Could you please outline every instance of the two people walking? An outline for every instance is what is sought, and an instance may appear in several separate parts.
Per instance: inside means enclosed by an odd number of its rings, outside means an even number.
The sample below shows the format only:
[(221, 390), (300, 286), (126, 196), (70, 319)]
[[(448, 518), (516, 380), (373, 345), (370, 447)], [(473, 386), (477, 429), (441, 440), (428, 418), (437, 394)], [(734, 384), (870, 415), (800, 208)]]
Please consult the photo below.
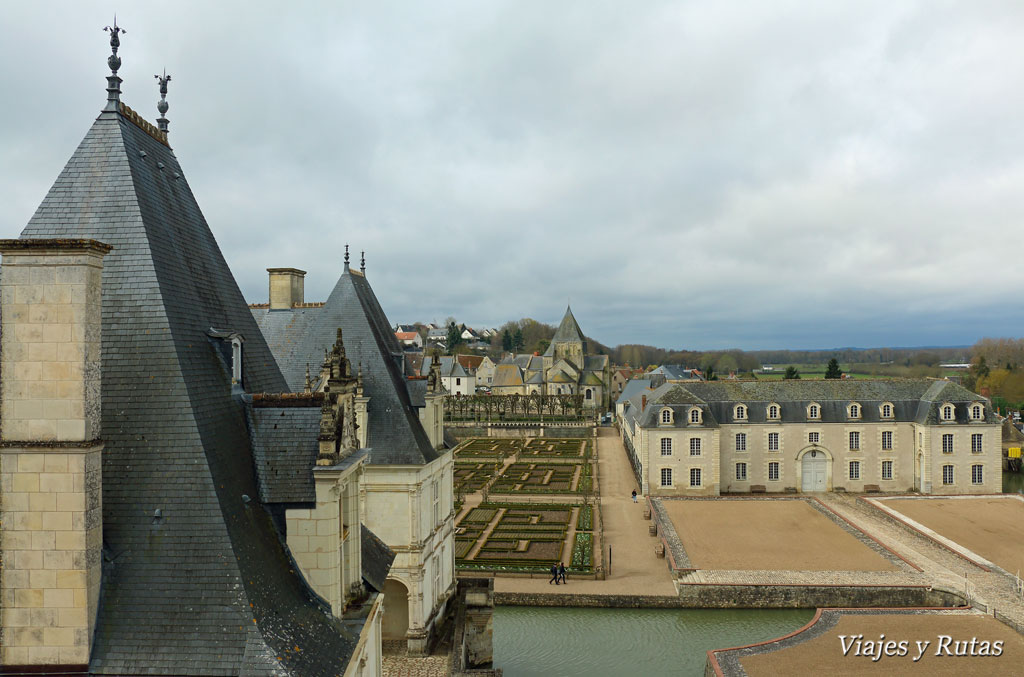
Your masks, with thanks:
[(553, 581), (557, 585), (561, 583), (567, 583), (566, 578), (566, 569), (562, 563), (552, 564), (550, 571), (552, 575), (552, 579), (548, 581), (550, 585)]

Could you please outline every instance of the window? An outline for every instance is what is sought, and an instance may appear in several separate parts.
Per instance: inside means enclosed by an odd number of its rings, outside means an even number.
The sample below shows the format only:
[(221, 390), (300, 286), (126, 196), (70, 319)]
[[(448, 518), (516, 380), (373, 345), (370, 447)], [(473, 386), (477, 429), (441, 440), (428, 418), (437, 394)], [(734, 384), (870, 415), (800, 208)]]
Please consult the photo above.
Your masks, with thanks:
[(954, 436), (951, 434), (942, 434), (942, 453), (947, 454), (952, 454), (954, 451)]
[(954, 409), (952, 405), (944, 405), (942, 408), (942, 420), (953, 420), (953, 415)]
[(883, 450), (892, 450), (892, 445), (893, 435), (892, 431), (883, 431), (882, 434), (881, 445)]
[(813, 419), (820, 419), (820, 409), (817, 404), (813, 404), (808, 407), (808, 418)]
[(919, 432), (919, 446), (923, 446), (923, 432)]
[(768, 434), (768, 451), (779, 451), (779, 433), (772, 432)]
[(780, 409), (778, 405), (772, 405), (768, 407), (768, 418), (771, 420), (775, 420), (779, 419), (780, 415)]
[(893, 480), (892, 474), (893, 464), (892, 460), (882, 461), (881, 468), (881, 480)]
[(982, 434), (972, 434), (971, 439), (971, 449), (972, 453), (983, 453), (983, 438)]
[(672, 468), (661, 468), (661, 486), (666, 487), (672, 486)]
[(893, 417), (893, 406), (889, 403), (884, 403), (881, 407), (881, 414), (882, 418), (888, 419)]
[(860, 480), (860, 461), (849, 461), (849, 480)]
[(458, 386), (462, 385), (461, 384), (461, 379), (460, 377), (456, 377), (456, 381), (455, 385)]
[(745, 405), (738, 405), (735, 409), (735, 416), (734, 414), (735, 419), (747, 419), (747, 411)]
[(768, 462), (768, 481), (778, 481), (780, 473), (780, 462)]
[(735, 447), (736, 451), (747, 451), (747, 437), (745, 433), (737, 433), (735, 437)]
[(747, 481), (747, 463), (736, 463), (736, 480), (741, 481)]
[(668, 409), (664, 409), (661, 413), (661, 424), (668, 424), (672, 422), (672, 412)]
[(943, 485), (950, 485), (954, 484), (954, 465), (942, 465), (942, 481)]
[(700, 468), (690, 468), (690, 487), (698, 487), (702, 486), (702, 472)]
[(240, 336), (236, 336), (231, 339), (232, 353), (232, 383), (242, 385), (242, 341)]
[(808, 442), (812, 444), (816, 444), (820, 443), (820, 432), (808, 432)]
[(433, 480), (432, 486), (434, 526), (436, 527), (440, 521), (440, 497), (439, 484), (437, 480)]
[(850, 404), (848, 410), (849, 418), (854, 419), (860, 418), (860, 408), (859, 404)]
[(974, 420), (978, 420), (982, 419), (984, 410), (982, 405), (974, 404), (971, 409), (971, 418)]
[(701, 456), (701, 438), (691, 438), (689, 443), (691, 456)]
[(660, 444), (661, 452), (661, 456), (672, 456), (672, 438), (661, 438)]
[(701, 417), (701, 413), (699, 409), (695, 408), (690, 410), (690, 414), (689, 418), (691, 423), (695, 424), (700, 423)]
[(592, 394), (592, 390), (588, 388), (585, 392), (585, 399), (589, 400), (593, 400)]
[(856, 451), (860, 449), (860, 432), (849, 432), (849, 450)]
[(979, 485), (984, 483), (983, 478), (983, 466), (979, 464), (971, 465), (971, 470), (972, 484)]

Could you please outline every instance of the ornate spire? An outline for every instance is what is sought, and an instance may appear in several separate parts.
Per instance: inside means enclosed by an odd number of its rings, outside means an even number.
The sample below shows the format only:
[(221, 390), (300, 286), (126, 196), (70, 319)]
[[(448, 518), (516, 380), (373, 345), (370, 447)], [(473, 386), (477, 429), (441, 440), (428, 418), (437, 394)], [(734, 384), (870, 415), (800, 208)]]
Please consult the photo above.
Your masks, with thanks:
[(365, 251), (361, 251), (361, 259), (360, 270), (365, 276), (365, 271), (366, 267), (365, 262)]
[(158, 81), (161, 98), (157, 105), (158, 110), (161, 116), (157, 120), (158, 128), (166, 134), (168, 131), (168, 121), (165, 116), (169, 106), (166, 101), (167, 89), (167, 84), (172, 80), (171, 76), (166, 74), (166, 69), (164, 69), (163, 76), (159, 75), (153, 75)]
[(117, 111), (119, 102), (121, 78), (116, 74), (121, 64), (121, 59), (117, 54), (120, 43), (119, 34), (127, 32), (116, 24), (116, 16), (115, 14), (113, 25), (104, 27), (104, 30), (110, 32), (110, 45), (112, 53), (108, 58), (107, 63), (111, 70), (111, 74), (107, 76), (108, 84), (107, 89), (108, 95), (107, 104), (104, 111)]
[(312, 384), (311, 380), (309, 363), (306, 364), (305, 382), (304, 393), (312, 393)]
[(346, 273), (349, 269), (349, 245), (347, 244), (345, 245), (344, 264), (344, 269)]

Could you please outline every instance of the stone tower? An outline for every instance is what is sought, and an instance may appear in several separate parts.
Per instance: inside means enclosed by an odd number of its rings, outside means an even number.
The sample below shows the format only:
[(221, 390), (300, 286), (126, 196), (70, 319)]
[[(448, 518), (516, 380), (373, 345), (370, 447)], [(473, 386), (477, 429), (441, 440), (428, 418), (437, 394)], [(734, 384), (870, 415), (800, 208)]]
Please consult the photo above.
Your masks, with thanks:
[(85, 666), (89, 660), (100, 590), (102, 529), (100, 428), (101, 283), (103, 259), (112, 247), (94, 240), (82, 239), (1, 240), (2, 343), (0, 347), (0, 371), (4, 376), (0, 415), (0, 553), (4, 561), (0, 581), (0, 668), (30, 665)]

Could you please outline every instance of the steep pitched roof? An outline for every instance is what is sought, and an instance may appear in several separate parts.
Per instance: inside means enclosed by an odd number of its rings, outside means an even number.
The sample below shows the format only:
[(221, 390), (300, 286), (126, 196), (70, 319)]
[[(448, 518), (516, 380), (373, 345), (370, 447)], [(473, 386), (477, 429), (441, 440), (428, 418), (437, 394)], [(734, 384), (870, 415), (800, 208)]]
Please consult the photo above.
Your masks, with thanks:
[(326, 302), (301, 325), (288, 319), (297, 309), (275, 310), (251, 309), (262, 330), (266, 326), (275, 339), (271, 345), (291, 389), (297, 391), (303, 389), (306, 364), (321, 365), (324, 353), (335, 343), (337, 327), (342, 329), (346, 354), (354, 369), (362, 369), (364, 394), (370, 398), (367, 422), (367, 447), (371, 449), (368, 461), (372, 464), (403, 464), (422, 465), (438, 458), (414, 409), (406, 383), (404, 353), (370, 285), (362, 273), (350, 270), (347, 265)]
[(268, 514), (255, 499), (259, 494), (240, 395), (232, 393), (231, 374), (208, 330), (236, 331), (244, 336), (243, 384), (249, 391), (280, 391), (287, 387), (169, 147), (122, 112), (101, 112), (24, 230), (21, 238), (91, 238), (114, 245), (103, 266), (102, 353), (103, 522), (106, 565), (90, 670), (96, 673), (251, 674), (334, 674), (343, 672), (358, 639), (326, 611), (293, 567)]
[(571, 308), (567, 306), (565, 314), (545, 354), (547, 356), (554, 356), (554, 344), (558, 343), (575, 342), (584, 342), (585, 339), (575, 318), (572, 313)]

